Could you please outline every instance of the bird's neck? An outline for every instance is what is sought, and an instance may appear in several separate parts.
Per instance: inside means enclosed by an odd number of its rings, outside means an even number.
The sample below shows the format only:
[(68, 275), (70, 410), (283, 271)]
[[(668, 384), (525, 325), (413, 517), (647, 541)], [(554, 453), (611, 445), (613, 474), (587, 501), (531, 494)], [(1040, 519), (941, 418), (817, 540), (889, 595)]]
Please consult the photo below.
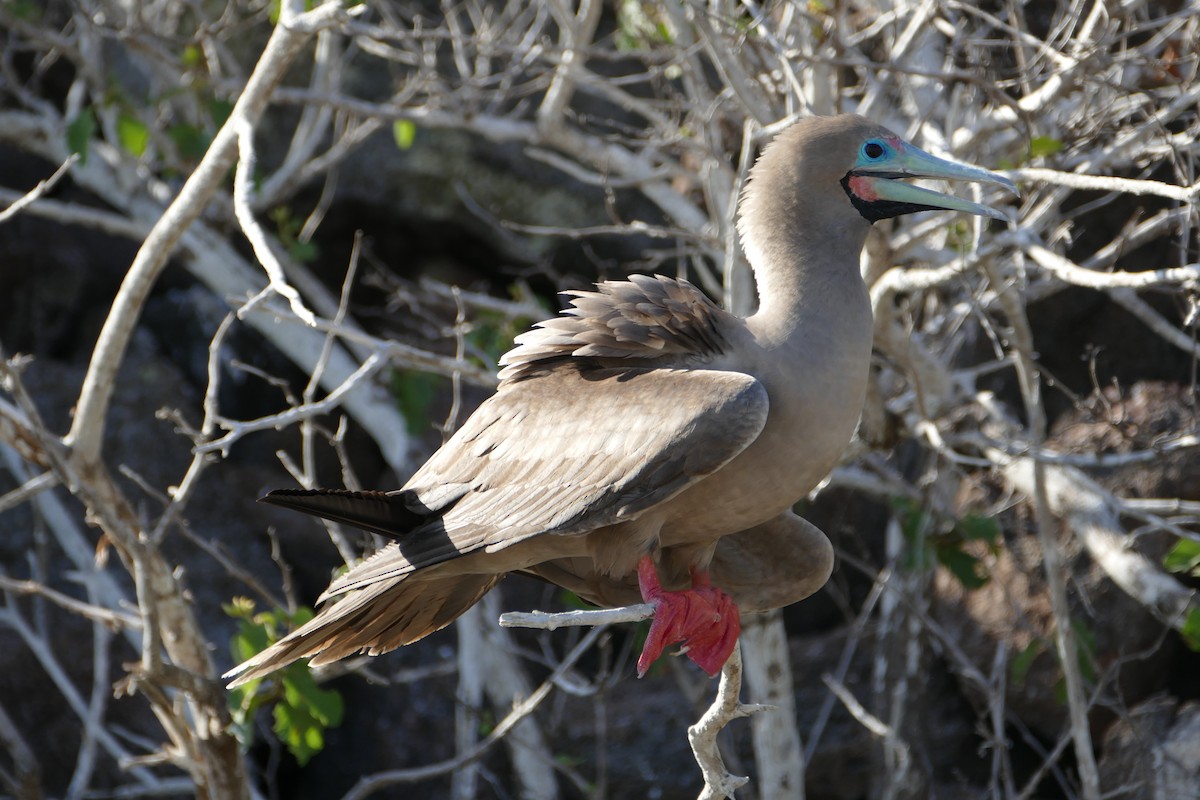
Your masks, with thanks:
[(809, 347), (811, 337), (869, 335), (869, 299), (859, 268), (859, 256), (865, 237), (865, 226), (847, 226), (842, 230), (829, 227), (806, 226), (802, 229), (777, 227), (761, 239), (748, 238), (745, 243), (747, 255), (753, 269), (759, 298), (758, 310), (746, 322), (759, 340), (767, 347), (794, 346)]

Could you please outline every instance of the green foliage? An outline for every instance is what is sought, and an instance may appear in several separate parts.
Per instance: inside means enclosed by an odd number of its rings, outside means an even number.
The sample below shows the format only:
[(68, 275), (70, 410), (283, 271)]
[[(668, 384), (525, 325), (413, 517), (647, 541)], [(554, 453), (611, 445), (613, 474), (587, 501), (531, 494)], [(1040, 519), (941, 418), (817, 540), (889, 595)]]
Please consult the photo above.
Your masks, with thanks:
[[(1082, 620), (1072, 619), (1070, 623), (1075, 636), (1076, 650), (1076, 658), (1081, 676), (1086, 687), (1094, 686), (1098, 678), (1098, 662), (1096, 654), (1096, 635)], [(1013, 656), (1009, 664), (1010, 683), (1018, 689), (1025, 684), (1030, 669), (1038, 656), (1045, 652), (1057, 652), (1053, 643), (1047, 639), (1037, 638)], [(1056, 699), (1061, 703), (1066, 704), (1066, 688), (1065, 677), (1060, 675), (1053, 688)]]
[(1037, 656), (1045, 650), (1045, 642), (1040, 639), (1035, 639), (1023, 649), (1015, 654), (1009, 665), (1010, 677), (1010, 683), (1017, 688), (1023, 687), (1029, 672)]
[[(230, 705), (234, 734), (245, 747), (253, 737), (253, 718), (258, 709), (273, 701), (274, 732), (300, 764), (304, 765), (323, 748), (325, 731), (341, 724), (344, 711), (342, 697), (335, 691), (320, 689), (305, 663), (293, 663), (266, 678), (257, 679), (230, 691)], [(255, 613), (255, 604), (246, 597), (237, 597), (223, 607), (226, 614), (240, 621), (239, 629), (231, 641), (231, 651), (235, 661), (240, 663), (265, 649), (291, 630), (313, 618), (312, 609), (302, 608), (292, 614), (283, 609)]]
[(120, 145), (133, 156), (140, 158), (145, 152), (149, 144), (150, 134), (149, 128), (131, 113), (123, 112), (117, 117), (117, 134)]
[(5, 11), (17, 18), (29, 23), (36, 23), (40, 21), (43, 13), (43, 4), (42, 0), (4, 0), (3, 5)]
[(1163, 565), (1168, 571), (1189, 576), (1195, 578), (1200, 578), (1200, 543), (1190, 539), (1180, 539), (1163, 558)]
[(1001, 531), (998, 523), (992, 518), (976, 514), (968, 514), (959, 519), (939, 518), (908, 498), (893, 498), (892, 505), (908, 545), (905, 566), (913, 570), (928, 569), (935, 561), (945, 567), (967, 589), (981, 588), (990, 579), (981, 559), (965, 549), (970, 542), (982, 542), (992, 554), (998, 553)]
[(303, 220), (293, 215), (288, 207), (280, 206), (271, 210), (270, 217), (276, 226), (277, 237), (288, 253), (291, 258), (300, 263), (309, 263), (315, 260), (319, 254), (319, 247), (311, 241), (300, 240), (299, 236), (303, 226)]
[[(1200, 542), (1190, 539), (1180, 538), (1163, 558), (1163, 566), (1170, 572), (1192, 578), (1200, 578)], [(1180, 634), (1186, 646), (1195, 651), (1200, 652), (1200, 607), (1193, 606), (1189, 608), (1179, 629)]]
[(493, 365), (506, 352), (511, 348), (514, 337), (527, 329), (533, 321), (524, 317), (512, 318), (500, 313), (484, 309), (479, 311), (473, 320), (466, 338), (476, 348), (489, 356)]
[(1045, 136), (1037, 136), (1030, 141), (1029, 150), (1029, 159), (1044, 157), (1056, 154), (1064, 148), (1064, 143), (1060, 140)]
[(209, 115), (213, 122), (216, 128), (220, 128), (227, 121), (233, 110), (233, 103), (225, 99), (213, 97), (206, 104)]
[[(1076, 651), (1076, 657), (1081, 677), (1086, 689), (1094, 686), (1098, 677), (1098, 664), (1096, 656), (1096, 639), (1095, 634), (1083, 621), (1072, 619), (1070, 623), (1075, 635)], [(1055, 696), (1058, 702), (1065, 705), (1067, 701), (1066, 683), (1065, 676), (1059, 678), (1054, 687)]]
[(560, 602), (567, 608), (579, 610), (594, 610), (599, 607), (588, 602), (580, 597), (576, 593), (565, 589), (560, 592)]
[(1189, 608), (1182, 625), (1180, 629), (1180, 633), (1186, 645), (1193, 651), (1200, 652), (1200, 607), (1193, 606)]
[(650, 48), (657, 44), (671, 44), (674, 39), (672, 32), (665, 18), (665, 12), (654, 4), (642, 2), (642, 0), (624, 0), (617, 5), (616, 11), (618, 28), (615, 37), (617, 50), (623, 52), (631, 52)]
[(79, 164), (86, 164), (90, 140), (95, 132), (96, 124), (91, 108), (86, 108), (68, 124), (66, 132), (67, 145), (70, 152), (80, 156)]
[(190, 161), (198, 161), (204, 154), (211, 141), (211, 136), (195, 126), (185, 122), (180, 122), (167, 127), (166, 133), (173, 143), (180, 158)]
[(392, 372), (391, 387), (392, 395), (396, 399), (410, 435), (419, 435), (427, 430), (430, 424), (430, 408), (437, 394), (439, 386), (445, 379), (439, 376), (411, 369), (397, 369)]
[(417, 131), (417, 126), (412, 121), (400, 119), (395, 121), (392, 126), (393, 138), (398, 148), (402, 151), (407, 151), (413, 146)]
[(184, 48), (181, 54), (181, 64), (184, 68), (189, 70), (201, 67), (203, 62), (203, 54), (201, 48), (195, 44), (187, 44)]

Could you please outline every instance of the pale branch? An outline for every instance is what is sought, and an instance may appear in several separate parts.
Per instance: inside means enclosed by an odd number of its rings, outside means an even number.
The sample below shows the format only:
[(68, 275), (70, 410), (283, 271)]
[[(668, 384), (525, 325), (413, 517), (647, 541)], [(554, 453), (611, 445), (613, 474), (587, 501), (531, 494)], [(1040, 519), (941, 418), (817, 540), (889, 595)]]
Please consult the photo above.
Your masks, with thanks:
[[(1070, 609), (1067, 600), (1063, 556), (1053, 530), (1052, 512), (1047, 484), (1047, 464), (1035, 461), (1031, 465), (1031, 484), (1027, 496), (1033, 501), (1035, 521), (1054, 624), (1054, 636), (1059, 661), (1064, 676), (1071, 733), (1078, 765), (1083, 800), (1100, 800), (1100, 783), (1088, 716), (1089, 707), (1079, 661), (1077, 635), (1071, 623)], [(1033, 336), (1025, 309), (1014, 290), (1008, 288), (999, 295), (1012, 332), (1012, 352), (1016, 359), (1017, 375), (1028, 421), (1027, 434), (1035, 445), (1040, 445), (1045, 438), (1047, 423), (1041, 392), (1041, 376), (1034, 362)], [(989, 276), (995, 286), (1005, 286), (997, 267), (989, 262)]]
[(336, 2), (328, 2), (307, 13), (293, 16), (293, 5), (284, 2), (281, 22), (275, 28), (256, 66), (225, 124), (220, 128), (199, 164), (143, 242), (121, 286), (98, 339), (77, 405), (74, 422), (65, 440), (78, 464), (89, 466), (97, 462), (117, 372), (145, 302), (174, 249), (193, 221), (198, 217), (234, 163), (237, 152), (236, 127), (243, 121), (255, 125), (270, 101), (273, 90), (315, 29), (336, 23), (341, 6)]
[(712, 704), (698, 722), (688, 728), (688, 739), (704, 779), (704, 787), (697, 800), (719, 800), (733, 797), (736, 790), (748, 783), (749, 778), (730, 774), (726, 769), (717, 744), (717, 736), (731, 721), (764, 711), (772, 710), (771, 706), (755, 704), (742, 704), (739, 699), (742, 676), (742, 663), (740, 643), (735, 648), (722, 668), (716, 695)]
[(87, 716), (83, 721), (82, 739), (77, 755), (76, 766), (65, 796), (71, 798), (82, 796), (91, 783), (96, 764), (98, 738), (105, 730), (105, 718), (109, 699), (112, 695), (111, 661), (110, 653), (113, 634), (111, 629), (102, 625), (92, 625), (93, 646), (92, 651), (92, 684)]
[[(22, 212), (70, 226), (79, 226), (135, 241), (141, 241), (151, 229), (150, 225), (114, 212), (91, 208), (75, 203), (41, 197), (22, 207)], [(13, 204), (21, 198), (21, 194), (0, 186), (0, 201), (8, 201)], [(5, 115), (0, 112), (0, 131), (3, 127)]]
[(12, 776), (5, 771), (0, 771), (0, 776), (17, 800), (39, 800), (43, 795), (41, 783), (42, 771), (41, 765), (36, 755), (4, 707), (0, 705), (0, 744), (8, 753), (12, 761)]
[[(480, 602), (474, 631), (468, 629), (467, 635), (476, 635), (482, 642), (483, 656), (478, 666), (484, 674), (483, 690), (493, 708), (501, 709), (519, 702), (531, 693), (530, 678), (522, 668), (511, 632), (492, 623), (500, 611), (501, 595), (497, 592), (489, 592)], [(509, 752), (519, 796), (528, 800), (558, 800), (559, 795), (553, 760), (549, 755), (554, 749), (538, 719), (528, 716), (515, 725), (505, 742)]]
[(1200, 501), (1188, 500), (1177, 498), (1125, 498), (1119, 501), (1123, 507), (1132, 511), (1159, 514), (1191, 514), (1200, 515)]
[[(1098, 565), (1122, 590), (1166, 624), (1180, 630), (1185, 623), (1189, 609), (1200, 608), (1200, 599), (1195, 591), (1182, 585), (1143, 555), (1129, 547), (1129, 538), (1124, 532), (1119, 520), (1120, 504), (1111, 494), (1074, 467), (1044, 465), (1043, 479), (1048, 508), (1053, 514), (1067, 522), (1072, 533), (1079, 538)], [(1012, 459), (1000, 454), (995, 455), (1006, 479), (1025, 494), (1034, 491), (1034, 461), (1028, 458)]]
[[(456, 374), (476, 385), (493, 388), (497, 383), (495, 374), (467, 361), (450, 356), (446, 356), (399, 342), (373, 336), (348, 325), (343, 325), (317, 317), (313, 326), (306, 326), (300, 331), (335, 335), (339, 339), (347, 343), (370, 348), (364, 357), (377, 353), (404, 366), (450, 377)], [(267, 317), (276, 322), (292, 322), (290, 313), (273, 306), (257, 307), (246, 319), (257, 327)], [(331, 390), (348, 379), (338, 371), (339, 378), (337, 383), (332, 383), (332, 375), (321, 382)], [(359, 393), (352, 393), (344, 402), (350, 411), (351, 401)], [(359, 413), (354, 415), (361, 425), (368, 426)], [(317, 360), (314, 355), (312, 362)]]
[(293, 407), (279, 413), (244, 423), (222, 418), (217, 423), (229, 432), (223, 436), (198, 445), (195, 449), (197, 453), (219, 452), (225, 455), (236, 441), (252, 432), (270, 429), (279, 429), (313, 416), (329, 413), (341, 404), (345, 395), (352, 391), (360, 382), (368, 380), (387, 365), (387, 360), (377, 352), (363, 362), (355, 372), (341, 385), (321, 400)]
[[(1195, 320), (1184, 323), (1194, 329), (1190, 334), (1172, 324), (1148, 303), (1136, 294), (1133, 289), (1123, 288), (1113, 290), (1108, 293), (1112, 300), (1142, 322), (1145, 326), (1171, 345), (1194, 358), (1200, 357), (1200, 346), (1194, 337)], [(1194, 297), (1189, 299), (1190, 307), (1188, 316), (1193, 318), (1197, 310), (1196, 301)]]
[(469, 750), (443, 762), (410, 769), (396, 770), (363, 776), (341, 800), (359, 800), (394, 785), (418, 782), (449, 774), (479, 759), (494, 745), (505, 737), (520, 721), (533, 712), (550, 693), (556, 684), (597, 641), (606, 628), (599, 626), (588, 632), (554, 669), (538, 688), (522, 701), (515, 703), (513, 708), (491, 731), (488, 735)]
[(45, 195), (64, 177), (79, 158), (78, 154), (71, 154), (50, 177), (41, 181), (32, 189), (24, 195), (10, 202), (7, 208), (0, 211), (0, 224), (7, 222), (24, 209)]
[(1074, 285), (1103, 290), (1123, 288), (1140, 289), (1168, 286), (1180, 286), (1200, 280), (1200, 264), (1192, 264), (1179, 267), (1129, 272), (1099, 272), (1086, 269), (1030, 239), (1026, 239), (1024, 250), (1037, 264), (1058, 279)]
[(1005, 173), (1011, 178), (1018, 181), (1024, 180), (1047, 183), (1081, 190), (1114, 192), (1138, 196), (1153, 195), (1186, 203), (1200, 201), (1200, 181), (1189, 186), (1177, 186), (1160, 181), (1131, 179), (1111, 176), (1090, 175), (1044, 168), (1033, 168), (1027, 167), (1009, 170)]
[(784, 800), (805, 800), (805, 772), (804, 751), (798, 731), (796, 701), (788, 641), (782, 610), (777, 609), (766, 613), (743, 616), (742, 642), (744, 674), (752, 700), (775, 708), (778, 713), (754, 715), (751, 722), (757, 776), (755, 787), (760, 797)]
[(105, 608), (94, 603), (84, 602), (49, 587), (37, 581), (24, 579), (14, 579), (0, 572), (0, 590), (8, 592), (15, 596), (39, 596), (70, 612), (114, 630), (124, 627), (140, 629), (142, 622), (136, 614)]
[(16, 507), (28, 501), (38, 494), (59, 485), (61, 479), (52, 471), (47, 471), (34, 476), (25, 481), (22, 485), (0, 496), (0, 513)]
[(841, 682), (834, 679), (832, 675), (826, 673), (821, 676), (822, 681), (842, 704), (854, 719), (875, 736), (882, 739), (892, 738), (892, 732), (889, 726), (877, 717), (869, 712), (847, 688)]
[(562, 612), (506, 612), (499, 617), (499, 624), (503, 627), (516, 627), (555, 630), (560, 627), (593, 626), (644, 621), (653, 617), (656, 607), (651, 604), (637, 604), (630, 606), (612, 609), (593, 609)]
[[(688, 738), (703, 775), (705, 786), (699, 797), (703, 800), (716, 800), (733, 796), (734, 791), (748, 782), (749, 778), (733, 776), (726, 771), (716, 743), (717, 734), (733, 720), (773, 708), (772, 706), (741, 703), (738, 698), (741, 690), (742, 670), (741, 651), (738, 645), (722, 669), (716, 697), (712, 705), (695, 725), (688, 728)], [(638, 604), (614, 609), (581, 610), (565, 612), (505, 612), (498, 620), (503, 627), (527, 627), (550, 630), (570, 626), (606, 626), (613, 623), (642, 621), (653, 617), (655, 609), (654, 604)]]
[[(0, 610), (0, 622), (16, 632), (35, 657), (45, 673), (74, 714), (85, 724), (89, 717), (89, 704), (85, 701), (48, 641), (30, 624), (13, 600), (13, 596), (6, 593), (5, 604)], [(131, 754), (122, 742), (108, 729), (96, 731), (97, 742), (109, 756), (118, 761), (128, 758)], [(149, 771), (139, 767), (130, 771), (139, 782), (150, 783), (154, 781), (154, 775)]]
[(260, 264), (268, 276), (268, 285), (239, 311), (239, 316), (263, 300), (272, 292), (286, 299), (293, 314), (302, 321), (312, 326), (315, 322), (314, 314), (305, 306), (299, 293), (289, 284), (279, 261), (266, 234), (255, 217), (252, 207), (253, 184), (256, 161), (253, 141), (254, 129), (252, 121), (244, 116), (232, 121), (236, 135), (240, 155), (235, 173), (233, 197), (236, 217)]

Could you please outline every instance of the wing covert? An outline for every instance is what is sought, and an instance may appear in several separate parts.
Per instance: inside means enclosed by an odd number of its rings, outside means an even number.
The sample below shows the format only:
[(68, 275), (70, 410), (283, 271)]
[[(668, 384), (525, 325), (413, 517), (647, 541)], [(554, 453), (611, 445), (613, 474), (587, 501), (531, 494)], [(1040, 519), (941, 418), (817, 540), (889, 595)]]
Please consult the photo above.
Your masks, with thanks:
[(637, 369), (584, 369), (568, 363), (531, 379), (508, 383), (479, 407), (458, 432), (415, 473), (400, 491), (424, 503), (426, 497), (443, 494), (446, 486), (455, 486), (456, 501), (440, 516), (405, 534), (331, 585), (324, 598), (479, 550), (496, 551), (539, 534), (576, 535), (634, 518), (719, 469), (753, 441), (765, 425), (768, 407), (767, 392), (756, 379), (743, 373), (709, 370)]

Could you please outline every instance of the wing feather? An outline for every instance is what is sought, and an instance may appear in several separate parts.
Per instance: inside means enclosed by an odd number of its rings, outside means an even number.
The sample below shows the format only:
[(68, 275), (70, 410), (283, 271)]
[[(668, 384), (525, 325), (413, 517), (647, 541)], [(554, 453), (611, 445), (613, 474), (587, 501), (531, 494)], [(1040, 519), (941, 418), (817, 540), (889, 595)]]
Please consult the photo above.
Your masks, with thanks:
[(608, 358), (647, 362), (670, 357), (678, 361), (709, 358), (725, 352), (729, 346), (725, 335), (742, 324), (737, 318), (715, 305), (697, 288), (685, 280), (633, 274), (626, 281), (608, 281), (597, 284), (596, 291), (567, 291), (571, 305), (557, 317), (537, 323), (533, 329), (515, 337), (516, 347), (502, 357), (501, 383), (526, 379), (550, 363), (568, 358)]
[[(407, 533), (390, 532), (395, 541), (331, 584), (322, 599), (386, 580), (478, 550), (495, 552), (539, 534), (575, 535), (634, 518), (720, 468), (759, 436), (767, 416), (768, 398), (760, 382), (742, 373), (708, 370), (630, 369), (585, 370), (569, 363), (532, 378), (503, 385), (399, 491), (411, 505), (429, 505), (429, 500), (453, 497), (444, 510)], [(446, 494), (447, 484), (465, 490)]]

